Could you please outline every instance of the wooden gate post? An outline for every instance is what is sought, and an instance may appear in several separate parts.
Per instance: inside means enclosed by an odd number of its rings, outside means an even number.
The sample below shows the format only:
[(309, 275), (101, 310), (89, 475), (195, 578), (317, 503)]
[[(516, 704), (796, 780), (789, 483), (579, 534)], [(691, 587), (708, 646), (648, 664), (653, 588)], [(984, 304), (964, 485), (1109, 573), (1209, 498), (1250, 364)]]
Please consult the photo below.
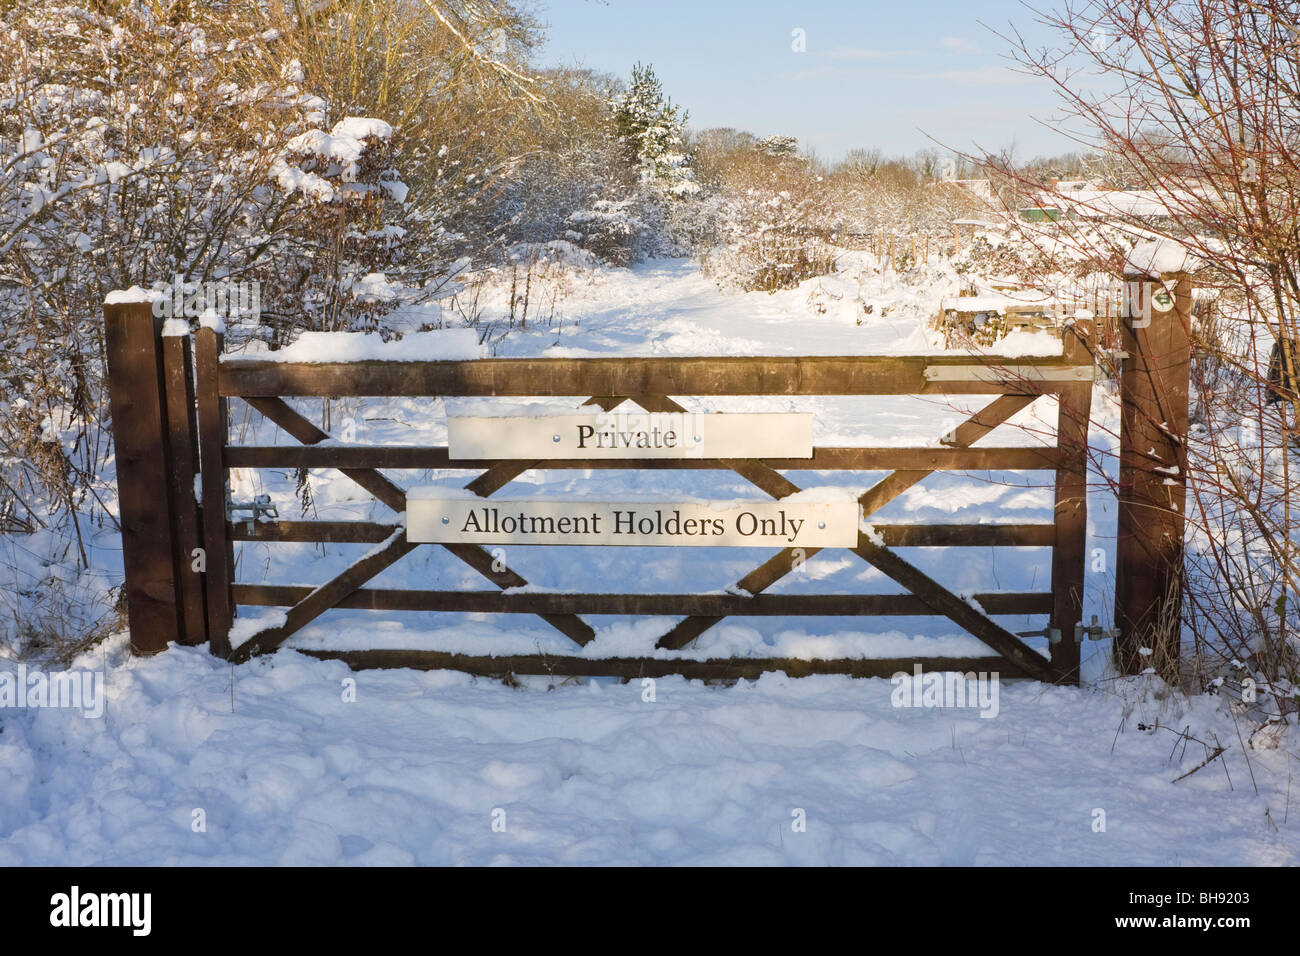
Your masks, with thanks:
[[(1126, 276), (1127, 288), (1121, 322), (1124, 356), (1121, 374), (1122, 395), (1114, 624), (1120, 631), (1114, 642), (1114, 660), (1119, 673), (1136, 674), (1151, 666), (1169, 681), (1177, 677), (1181, 626), (1185, 512), (1186, 450), (1189, 410), (1192, 298), (1190, 277), (1179, 272), (1156, 281), (1146, 276)], [(1163, 291), (1172, 291), (1172, 308)]]
[(190, 334), (186, 320), (176, 319), (171, 327), (164, 325), (162, 344), (165, 392), (165, 417), (168, 446), (168, 476), (173, 502), (171, 522), (176, 555), (177, 590), (183, 627), (182, 644), (197, 645), (208, 641), (204, 591), (204, 574), (198, 570), (195, 559), (203, 547), (199, 502), (196, 493), (196, 478), (199, 473), (198, 461), (195, 392)]
[(205, 595), (210, 653), (224, 657), (230, 654), (229, 630), (233, 620), (233, 543), (227, 533), (226, 495), (227, 481), (224, 450), (227, 439), (227, 401), (219, 395), (220, 356), (224, 346), (224, 328), (203, 324), (197, 332), (195, 347), (200, 472), (202, 477), (202, 528), (205, 552)]
[(104, 304), (105, 344), (116, 465), (130, 644), (136, 654), (150, 655), (163, 650), (184, 633), (180, 614), (175, 564), (176, 547), (170, 520), (172, 513), (164, 406), (164, 380), (161, 333), (164, 318), (154, 315), (151, 301)]
[[(1093, 382), (1064, 384), (1059, 395), (1058, 410), (1057, 443), (1063, 457), (1056, 472), (1052, 566), (1053, 608), (1049, 623), (1059, 636), (1050, 648), (1053, 667), (1059, 681), (1078, 684), (1080, 676), (1080, 647), (1075, 638), (1075, 626), (1082, 621), (1087, 539), (1087, 480), (1089, 456), (1089, 430)], [(1067, 363), (1085, 365), (1092, 363), (1097, 329), (1092, 321), (1077, 320), (1063, 330), (1063, 354)]]

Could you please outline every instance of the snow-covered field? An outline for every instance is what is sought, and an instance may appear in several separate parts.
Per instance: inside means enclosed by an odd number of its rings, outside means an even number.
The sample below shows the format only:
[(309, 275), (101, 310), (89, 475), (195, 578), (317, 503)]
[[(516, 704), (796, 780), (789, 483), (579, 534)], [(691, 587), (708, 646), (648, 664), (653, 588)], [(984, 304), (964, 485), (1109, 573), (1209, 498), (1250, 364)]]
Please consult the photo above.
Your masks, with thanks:
[[(103, 671), (108, 703), (100, 720), (59, 709), (0, 710), (0, 865), (47, 863), (465, 863), (1296, 864), (1300, 849), (1290, 808), (1291, 746), (1253, 750), (1242, 739), (1250, 728), (1222, 697), (1170, 694), (1143, 678), (1120, 682), (1106, 676), (1107, 643), (1086, 643), (1083, 689), (1001, 682), (995, 707), (896, 707), (891, 681), (771, 676), (721, 687), (667, 677), (654, 683), (527, 678), (516, 688), (451, 672), (352, 672), (288, 651), (233, 668), (194, 648), (133, 660), (122, 635), (82, 657), (77, 667)], [(551, 323), (510, 332), (495, 348), (495, 355), (897, 354), (937, 351), (938, 335), (926, 325), (956, 281), (940, 268), (913, 284), (861, 267), (778, 294), (723, 295), (687, 261), (655, 261), (629, 271), (603, 270), (569, 290)], [(888, 656), (985, 653), (983, 645), (942, 619), (754, 619), (724, 621), (685, 652), (688, 656)], [(536, 585), (563, 590), (722, 591), (768, 555), (747, 549), (510, 548), (509, 563)], [(534, 618), (330, 611), (289, 642), (296, 647), (426, 647), (473, 652), (576, 653), (576, 646)], [(711, 400), (709, 410), (812, 410), (817, 444), (930, 445), (987, 399)], [(932, 475), (873, 518), (882, 521), (1049, 521), (1052, 497), (1043, 474)], [(733, 473), (532, 472), (515, 481), (519, 495), (674, 494), (715, 498), (762, 495)], [(1040, 549), (914, 549), (906, 556), (954, 590), (1046, 590), (1050, 568)], [(350, 418), (358, 441), (414, 444), (444, 441), (446, 403), (368, 400), (334, 408), (334, 427)], [(316, 584), (355, 560), (359, 547), (255, 543), (240, 547), (239, 580)], [(860, 559), (824, 551), (774, 589), (824, 593), (898, 590)], [(476, 573), (426, 547), (371, 582), (376, 587), (483, 587)], [(385, 520), (393, 516), (343, 477), (325, 471), (312, 478), (313, 517)], [(648, 653), (670, 619), (597, 619), (590, 655)], [(983, 441), (983, 445), (1035, 444), (1050, 437), (1053, 407), (1043, 398)], [(235, 474), (235, 496), (270, 492), (286, 518), (299, 517), (290, 473)], [(1109, 552), (1115, 512), (1102, 490), (1090, 498), (1089, 548)], [(231, 422), (239, 443), (286, 441), (237, 406)], [(1114, 578), (1090, 573), (1085, 613), (1108, 617)], [(791, 474), (800, 483), (866, 488), (880, 475)], [(464, 485), (470, 473), (391, 473), (402, 484)], [(1012, 341), (1009, 353), (1050, 354), (1053, 342)], [(1104, 424), (1115, 416), (1112, 398), (1100, 387), (1093, 408)], [(1208, 753), (1183, 733), (1227, 752), (1181, 781)], [(1042, 626), (1042, 619), (1002, 619), (1013, 631)]]
[[(354, 675), (343, 665), (285, 653), (233, 669), (197, 649), (176, 649), (149, 660), (127, 660), (121, 639), (85, 666), (108, 666), (108, 708), (100, 721), (57, 709), (6, 717), (0, 743), (0, 864), (694, 864), (1294, 865), (1300, 857), (1295, 821), (1284, 822), (1290, 756), (1281, 750), (1251, 753), (1248, 768), (1229, 717), (1214, 698), (1159, 701), (1136, 685), (1077, 690), (1020, 682), (1001, 686), (996, 717), (984, 719), (977, 709), (895, 708), (889, 680), (772, 675), (719, 688), (672, 678), (657, 680), (652, 703), (640, 682), (530, 680), (519, 690), (452, 672), (370, 671)], [(1186, 726), (1201, 739), (1231, 745), (1226, 759), (1172, 784), (1205, 757), (1168, 730)], [(355, 703), (342, 700), (350, 677), (356, 678)], [(1105, 832), (1094, 831), (1098, 809), (1105, 812)], [(206, 828), (195, 833), (196, 809)]]

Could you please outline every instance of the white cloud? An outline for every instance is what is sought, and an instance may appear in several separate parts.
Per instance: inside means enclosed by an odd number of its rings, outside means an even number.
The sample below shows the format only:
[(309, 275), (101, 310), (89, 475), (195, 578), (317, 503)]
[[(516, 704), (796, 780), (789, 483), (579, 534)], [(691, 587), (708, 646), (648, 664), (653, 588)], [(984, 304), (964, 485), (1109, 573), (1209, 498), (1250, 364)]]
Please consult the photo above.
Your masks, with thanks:
[(834, 59), (858, 61), (887, 59), (894, 57), (916, 55), (917, 51), (913, 50), (880, 50), (865, 48), (859, 48), (838, 47), (829, 51), (826, 56)]
[(939, 44), (950, 51), (958, 53), (973, 53), (978, 52), (978, 46), (972, 41), (964, 37), (944, 36), (939, 39)]
[(939, 80), (961, 85), (994, 86), (1018, 85), (1039, 82), (1042, 78), (1000, 66), (989, 66), (967, 70), (952, 70), (914, 74), (914, 79)]
[(795, 83), (799, 83), (828, 78), (834, 76), (845, 76), (852, 75), (852, 71), (845, 68), (829, 65), (824, 65), (798, 71), (785, 72), (778, 74), (781, 78), (787, 79)]

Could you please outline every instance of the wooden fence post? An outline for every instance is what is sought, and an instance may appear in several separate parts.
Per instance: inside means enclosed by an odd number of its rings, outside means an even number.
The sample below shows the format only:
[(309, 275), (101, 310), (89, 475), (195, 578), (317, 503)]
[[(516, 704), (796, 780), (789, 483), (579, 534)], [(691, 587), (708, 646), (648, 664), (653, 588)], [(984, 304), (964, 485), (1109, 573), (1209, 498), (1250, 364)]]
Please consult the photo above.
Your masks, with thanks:
[(199, 473), (198, 462), (195, 394), (191, 340), (187, 322), (177, 319), (175, 333), (165, 326), (162, 339), (165, 391), (165, 415), (168, 443), (168, 473), (173, 505), (171, 521), (177, 551), (175, 564), (183, 630), (182, 643), (189, 645), (201, 644), (208, 640), (204, 592), (204, 575), (195, 568), (196, 551), (203, 548), (199, 504), (196, 493), (196, 478)]
[[(1078, 684), (1081, 650), (1075, 639), (1075, 627), (1082, 619), (1087, 537), (1087, 480), (1092, 382), (1064, 384), (1060, 393), (1058, 407), (1057, 444), (1063, 456), (1056, 473), (1052, 570), (1053, 609), (1049, 625), (1059, 631), (1059, 640), (1049, 648), (1057, 680)], [(1094, 322), (1077, 320), (1063, 331), (1063, 356), (1068, 364), (1088, 365), (1093, 362), (1092, 348), (1097, 340)]]
[[(1186, 450), (1189, 410), (1192, 299), (1190, 277), (1181, 273), (1163, 277), (1163, 284), (1144, 276), (1129, 276), (1121, 324), (1124, 356), (1121, 374), (1122, 396), (1114, 623), (1120, 630), (1114, 644), (1114, 659), (1119, 673), (1136, 674), (1151, 666), (1169, 681), (1177, 677), (1181, 624), (1185, 512)], [(1172, 306), (1160, 311), (1166, 288), (1172, 291)]]
[(184, 633), (179, 606), (175, 564), (176, 546), (170, 520), (172, 513), (164, 406), (164, 381), (161, 334), (163, 317), (154, 315), (151, 301), (104, 304), (105, 344), (116, 466), (129, 630), (132, 651), (145, 656), (160, 652)]
[(198, 330), (195, 350), (199, 436), (199, 458), (202, 481), (202, 507), (205, 556), (205, 591), (208, 635), (211, 653), (224, 657), (230, 654), (229, 631), (233, 618), (233, 543), (227, 534), (225, 444), (227, 440), (227, 401), (218, 394), (219, 362), (224, 343), (224, 332), (205, 325)]

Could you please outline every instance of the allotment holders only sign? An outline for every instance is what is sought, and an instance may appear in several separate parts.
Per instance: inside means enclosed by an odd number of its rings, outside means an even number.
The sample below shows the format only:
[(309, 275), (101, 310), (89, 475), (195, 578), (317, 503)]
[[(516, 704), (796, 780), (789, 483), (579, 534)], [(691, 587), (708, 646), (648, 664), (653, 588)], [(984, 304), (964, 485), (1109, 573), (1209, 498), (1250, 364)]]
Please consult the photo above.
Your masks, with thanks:
[[(612, 501), (596, 496), (571, 500), (532, 500), (492, 501), (447, 489), (423, 488), (408, 493), (407, 538), (412, 542), (493, 544), (819, 548), (857, 545), (859, 506), (851, 497), (833, 501), (794, 499), (720, 502), (682, 501)], [(592, 414), (449, 418), (449, 456), (454, 460), (526, 460), (690, 458), (812, 458), (812, 418), (809, 413), (696, 414), (683, 413), (607, 412)]]

